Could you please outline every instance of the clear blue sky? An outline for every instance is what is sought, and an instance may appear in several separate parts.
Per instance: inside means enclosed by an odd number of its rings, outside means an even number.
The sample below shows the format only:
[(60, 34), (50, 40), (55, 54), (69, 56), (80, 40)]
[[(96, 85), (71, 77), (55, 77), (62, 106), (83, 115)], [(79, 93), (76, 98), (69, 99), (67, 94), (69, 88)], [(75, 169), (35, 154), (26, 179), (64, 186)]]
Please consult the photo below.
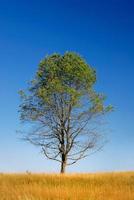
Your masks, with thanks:
[(28, 170), (38, 172), (45, 171), (43, 172), (58, 171), (58, 167), (57, 163), (44, 159), (39, 149), (19, 140), (16, 131), (20, 127), (18, 108), (20, 101), (18, 91), (19, 90), (27, 87), (27, 81), (31, 80), (37, 68), (39, 62), (46, 54), (50, 54), (56, 52), (63, 53), (68, 50), (74, 51), (80, 53), (87, 61), (90, 64), (96, 68), (98, 77), (98, 81), (96, 87), (97, 91), (104, 92), (107, 96), (107, 103), (114, 104), (115, 110), (108, 118), (108, 126), (107, 124), (109, 142), (102, 151), (97, 153), (73, 166), (67, 169), (70, 171), (84, 172), (99, 171), (134, 170), (134, 76), (134, 1), (132, 0), (78, 0), (29, 0), (17, 1), (0, 0), (0, 172), (20, 172)]

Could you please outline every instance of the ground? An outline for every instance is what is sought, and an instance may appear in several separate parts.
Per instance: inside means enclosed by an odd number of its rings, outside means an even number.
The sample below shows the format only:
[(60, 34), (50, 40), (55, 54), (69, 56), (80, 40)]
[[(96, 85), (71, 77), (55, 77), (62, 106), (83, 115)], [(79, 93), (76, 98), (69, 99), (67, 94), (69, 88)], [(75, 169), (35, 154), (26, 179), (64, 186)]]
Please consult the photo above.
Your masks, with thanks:
[(0, 200), (134, 200), (134, 172), (121, 172), (119, 173), (107, 173), (85, 174), (68, 174), (64, 175), (52, 174), (29, 174), (31, 173), (23, 174), (0, 174)]

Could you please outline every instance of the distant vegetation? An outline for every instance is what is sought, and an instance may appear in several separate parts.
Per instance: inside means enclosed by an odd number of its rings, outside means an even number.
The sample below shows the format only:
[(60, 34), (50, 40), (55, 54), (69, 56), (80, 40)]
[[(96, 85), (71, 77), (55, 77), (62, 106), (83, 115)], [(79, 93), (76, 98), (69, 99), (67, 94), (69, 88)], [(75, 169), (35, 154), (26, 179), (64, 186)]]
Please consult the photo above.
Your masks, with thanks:
[(125, 173), (114, 173), (88, 174), (58, 175), (54, 174), (50, 175), (40, 174), (0, 174), (0, 200), (134, 200), (134, 172), (127, 172)]

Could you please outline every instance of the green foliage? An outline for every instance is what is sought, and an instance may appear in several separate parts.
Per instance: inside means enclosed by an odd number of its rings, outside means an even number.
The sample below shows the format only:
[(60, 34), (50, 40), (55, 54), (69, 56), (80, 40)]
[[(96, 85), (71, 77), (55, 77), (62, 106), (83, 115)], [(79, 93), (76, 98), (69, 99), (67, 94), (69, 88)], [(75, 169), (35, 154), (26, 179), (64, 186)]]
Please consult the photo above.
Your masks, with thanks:
[[(44, 108), (48, 107), (50, 111), (54, 106), (55, 102), (63, 100), (66, 105), (69, 104), (73, 107), (77, 107), (82, 106), (80, 102), (83, 96), (87, 97), (89, 104), (89, 111), (93, 113), (103, 113), (108, 112), (112, 110), (112, 106), (104, 107), (105, 96), (101, 94), (96, 93), (93, 88), (96, 81), (96, 71), (89, 65), (85, 61), (82, 57), (75, 53), (71, 52), (66, 52), (64, 55), (56, 54), (51, 55), (44, 58), (40, 63), (34, 80), (32, 80), (29, 89), (28, 95), (26, 95), (24, 91), (20, 91), (20, 94), (23, 99), (23, 103), (21, 106), (21, 119), (27, 120), (28, 119), (35, 120), (41, 115), (43, 110), (40, 110), (40, 106)], [(55, 101), (54, 100), (55, 97)]]
[(48, 56), (40, 63), (36, 78), (38, 85), (39, 85), (38, 92), (39, 97), (49, 100), (49, 99), (53, 93), (61, 93), (59, 94), (67, 93), (71, 97), (74, 102), (77, 102), (77, 98), (81, 95), (89, 90), (95, 82), (96, 78), (95, 70), (94, 70), (84, 62), (84, 61), (81, 57), (76, 54), (72, 53), (66, 53), (62, 56), (58, 54), (55, 54), (51, 56)]

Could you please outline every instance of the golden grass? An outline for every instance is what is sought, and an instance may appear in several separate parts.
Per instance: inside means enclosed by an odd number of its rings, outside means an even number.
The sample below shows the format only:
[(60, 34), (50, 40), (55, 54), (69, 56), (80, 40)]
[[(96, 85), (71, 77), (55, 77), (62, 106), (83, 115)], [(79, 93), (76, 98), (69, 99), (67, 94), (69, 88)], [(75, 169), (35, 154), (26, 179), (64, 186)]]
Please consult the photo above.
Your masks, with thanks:
[(61, 175), (53, 174), (49, 175), (43, 174), (0, 174), (0, 200), (134, 200), (134, 172), (126, 172), (122, 173), (114, 173), (78, 174), (73, 174)]

